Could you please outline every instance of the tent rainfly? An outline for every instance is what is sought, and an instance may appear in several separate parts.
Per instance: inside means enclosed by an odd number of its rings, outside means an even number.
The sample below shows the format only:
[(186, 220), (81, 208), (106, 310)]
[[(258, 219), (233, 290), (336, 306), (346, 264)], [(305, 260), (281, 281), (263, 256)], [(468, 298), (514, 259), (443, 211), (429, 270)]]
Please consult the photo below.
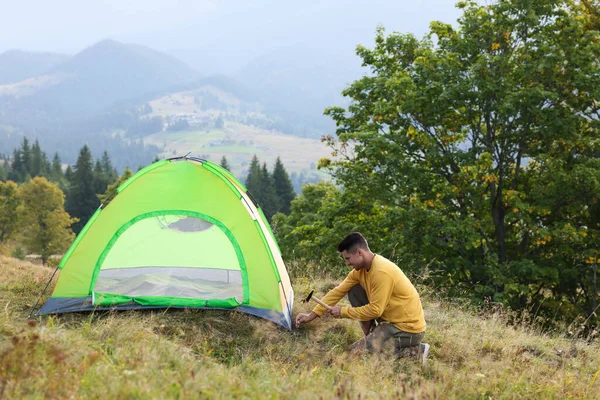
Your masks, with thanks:
[(53, 293), (36, 315), (101, 309), (198, 308), (234, 309), (270, 320), (292, 330), (293, 290), (275, 238), (263, 213), (244, 186), (228, 171), (213, 163), (192, 157), (181, 157), (158, 161), (141, 170), (125, 182), (101, 205), (82, 230), (59, 264), (60, 273)]

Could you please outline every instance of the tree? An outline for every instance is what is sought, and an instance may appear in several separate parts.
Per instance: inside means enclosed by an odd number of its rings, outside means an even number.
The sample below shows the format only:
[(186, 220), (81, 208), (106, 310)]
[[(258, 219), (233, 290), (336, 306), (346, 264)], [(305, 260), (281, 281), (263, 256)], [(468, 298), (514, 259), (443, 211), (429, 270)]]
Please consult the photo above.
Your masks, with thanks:
[(31, 148), (28, 139), (24, 136), (20, 152), (21, 162), (21, 170), (19, 171), (25, 181), (31, 177), (32, 165), (32, 159)]
[(21, 160), (21, 154), (18, 149), (14, 149), (13, 153), (11, 166), (10, 171), (8, 175), (8, 179), (17, 182), (22, 182), (23, 178), (23, 166)]
[(59, 188), (42, 177), (35, 177), (29, 182), (18, 188), (18, 195), (23, 204), (22, 208), (23, 230), (23, 239), (28, 251), (41, 255), (42, 261), (45, 265), (52, 254), (59, 254), (65, 251), (73, 241), (74, 235), (70, 228), (76, 219), (70, 217), (63, 207), (64, 203), (64, 194)]
[(457, 3), (464, 10), (457, 27), (433, 21), (429, 37), (419, 41), (411, 35), (394, 33), (386, 36), (383, 28), (378, 29), (373, 50), (358, 46), (357, 53), (372, 72), (342, 92), (353, 100), (347, 110), (337, 106), (326, 111), (337, 123), (336, 137), (324, 137), (340, 160), (321, 160), (319, 166), (330, 169), (345, 190), (386, 210), (387, 218), (383, 221), (389, 232), (401, 230), (406, 239), (400, 244), (406, 257), (428, 265), (436, 282), (450, 288), (468, 289), (483, 297), (519, 308), (569, 300), (574, 312), (590, 314), (597, 294), (590, 285), (593, 270), (585, 264), (598, 253), (594, 241), (598, 237), (597, 202), (600, 197), (598, 133), (600, 86), (600, 43), (598, 31), (587, 27), (591, 17), (578, 2), (567, 0), (544, 0), (533, 2), (502, 0), (483, 6), (472, 0)]
[(0, 168), (0, 181), (6, 181), (8, 178), (10, 171), (9, 167), (8, 160), (5, 159), (0, 161), (2, 161)]
[(20, 225), (18, 209), (20, 201), (17, 195), (17, 184), (11, 180), (6, 182), (0, 182), (0, 244), (4, 243), (16, 234)]
[(62, 163), (59, 155), (56, 151), (50, 169), (50, 180), (55, 183), (65, 192), (67, 187), (64, 174), (62, 168)]
[(225, 169), (229, 171), (231, 171), (229, 164), (225, 156), (223, 155), (220, 161), (220, 166)]
[(41, 149), (41, 148), (37, 139), (31, 149), (31, 167), (30, 174), (32, 177), (39, 176), (49, 176), (50, 169), (49, 162), (45, 153)]
[(255, 154), (252, 159), (249, 167), (248, 174), (245, 181), (245, 185), (247, 189), (256, 200), (258, 200), (257, 197), (262, 189), (261, 185), (262, 179), (262, 174), (260, 168), (260, 163), (257, 156)]
[(99, 202), (94, 189), (94, 176), (92, 168), (92, 156), (90, 151), (86, 144), (80, 151), (74, 170), (67, 198), (66, 209), (71, 216), (75, 217), (79, 220), (73, 226), (74, 233), (79, 233), (89, 219), (99, 206)]
[(280, 206), (276, 191), (274, 186), (273, 179), (267, 168), (266, 162), (265, 164), (264, 162), (261, 171), (261, 189), (258, 195), (257, 201), (258, 201), (268, 221), (271, 221), (272, 216), (277, 212)]
[(133, 174), (132, 170), (126, 167), (123, 173), (114, 183), (108, 185), (106, 191), (102, 194), (98, 194), (97, 196), (101, 204), (103, 204), (106, 206), (105, 202), (116, 190), (119, 186), (129, 179)]
[(277, 157), (272, 176), (276, 194), (279, 200), (279, 207), (278, 211), (286, 214), (290, 213), (291, 202), (295, 197), (295, 193), (290, 179), (279, 157)]

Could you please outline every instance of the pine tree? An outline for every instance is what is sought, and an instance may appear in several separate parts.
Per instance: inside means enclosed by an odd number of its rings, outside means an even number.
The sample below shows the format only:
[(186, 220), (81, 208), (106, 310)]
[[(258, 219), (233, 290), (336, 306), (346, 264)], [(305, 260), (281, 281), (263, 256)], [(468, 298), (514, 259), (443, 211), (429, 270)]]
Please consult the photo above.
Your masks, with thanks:
[(21, 154), (19, 149), (14, 149), (13, 154), (11, 167), (10, 172), (8, 176), (8, 179), (18, 183), (22, 182), (23, 178), (21, 174), (22, 169)]
[(103, 154), (101, 162), (102, 164), (102, 170), (103, 174), (107, 177), (107, 180), (111, 183), (115, 181), (119, 178), (119, 176), (113, 166), (109, 156), (106, 150), (105, 150)]
[(38, 140), (36, 140), (33, 145), (31, 151), (31, 167), (30, 174), (32, 177), (39, 176), (43, 176), (45, 171), (44, 171), (46, 162), (45, 155), (42, 151), (40, 146)]
[(290, 179), (279, 157), (277, 157), (272, 176), (276, 194), (279, 200), (279, 207), (278, 211), (283, 213), (289, 216), (290, 210), (291, 202), (295, 197), (295, 193)]
[(0, 181), (2, 181), (3, 182), (7, 180), (9, 172), (8, 167), (8, 161), (6, 160), (0, 160), (1, 161), (0, 172)]
[(19, 171), (24, 181), (30, 180), (31, 176), (32, 166), (32, 159), (31, 148), (28, 139), (24, 136), (20, 153), (21, 157), (21, 170)]
[(53, 159), (50, 172), (50, 177), (52, 181), (56, 182), (60, 182), (64, 177), (64, 173), (63, 173), (61, 160), (59, 154), (56, 152)]
[(92, 155), (86, 144), (80, 151), (75, 167), (67, 199), (67, 211), (70, 215), (79, 219), (73, 226), (73, 231), (78, 234), (100, 204), (98, 199), (94, 190), (94, 174), (92, 168)]
[(258, 201), (258, 198), (255, 196), (258, 196), (262, 189), (262, 185), (261, 184), (262, 180), (262, 176), (260, 168), (260, 162), (255, 154), (252, 159), (250, 164), (248, 174), (245, 183), (247, 189), (254, 198)]
[(277, 196), (273, 182), (272, 176), (268, 172), (266, 163), (264, 163), (261, 172), (261, 185), (262, 189), (257, 200), (263, 211), (268, 220), (270, 221), (272, 216), (276, 213), (279, 208), (279, 200)]
[(220, 161), (220, 166), (225, 169), (231, 172), (229, 164), (225, 156), (223, 155)]
[(69, 185), (68, 180), (63, 172), (61, 160), (59, 154), (55, 153), (51, 166), (49, 168), (49, 177), (52, 182), (56, 183), (63, 192), (67, 193)]
[(74, 178), (74, 173), (71, 165), (68, 165), (65, 171), (64, 176), (67, 183), (67, 186), (70, 188), (72, 186)]
[(102, 194), (98, 194), (97, 196), (102, 205), (118, 187), (133, 175), (132, 170), (126, 167), (122, 175), (114, 182), (107, 187), (106, 191)]

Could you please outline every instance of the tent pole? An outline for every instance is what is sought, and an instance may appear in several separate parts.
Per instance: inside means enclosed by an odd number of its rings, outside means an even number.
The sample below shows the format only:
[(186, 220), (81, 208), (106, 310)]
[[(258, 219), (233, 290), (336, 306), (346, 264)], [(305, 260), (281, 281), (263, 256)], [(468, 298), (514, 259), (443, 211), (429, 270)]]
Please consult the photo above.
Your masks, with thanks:
[(283, 293), (284, 295), (284, 297), (290, 318), (291, 323), (291, 327), (290, 330), (293, 330), (293, 326), (294, 326), (292, 311), (289, 304), (282, 281), (280, 280), (279, 282)]
[(35, 304), (32, 308), (28, 317), (28, 319), (31, 319), (32, 316), (35, 308), (36, 308), (39, 302), (45, 293), (49, 285), (50, 284), (59, 268), (58, 265), (46, 285), (46, 286), (38, 299)]

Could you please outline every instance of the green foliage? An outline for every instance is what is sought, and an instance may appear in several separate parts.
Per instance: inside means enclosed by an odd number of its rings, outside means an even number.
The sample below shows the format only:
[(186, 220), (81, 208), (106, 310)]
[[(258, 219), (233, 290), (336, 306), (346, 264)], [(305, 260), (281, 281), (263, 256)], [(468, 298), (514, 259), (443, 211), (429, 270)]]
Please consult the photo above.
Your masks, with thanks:
[[(530, 2), (504, 0), (485, 6), (467, 0), (458, 5), (464, 10), (457, 27), (433, 21), (430, 35), (421, 41), (410, 35), (378, 31), (373, 50), (358, 46), (357, 53), (372, 72), (342, 92), (353, 101), (347, 109), (333, 107), (325, 112), (337, 122), (337, 138), (329, 136), (324, 139), (338, 157), (337, 161), (321, 160), (320, 167), (330, 169), (344, 191), (338, 198), (312, 205), (317, 212), (310, 222), (299, 217), (283, 219), (282, 242), (295, 237), (300, 250), (309, 236), (318, 242), (338, 231), (359, 229), (370, 239), (374, 250), (399, 257), (410, 267), (428, 272), (434, 283), (455, 293), (468, 293), (517, 308), (537, 306), (541, 313), (557, 314), (543, 305), (568, 300), (580, 314), (593, 315), (597, 295), (593, 277), (598, 253), (600, 180), (597, 175), (600, 167), (598, 138), (600, 85), (600, 40), (598, 31), (589, 28), (590, 15), (583, 6), (568, 0), (549, 0)], [(313, 256), (324, 256), (330, 247), (313, 246)], [(295, 255), (309, 257), (310, 252), (297, 250)]]
[(291, 202), (295, 197), (295, 193), (290, 179), (280, 158), (278, 156), (272, 174), (273, 182), (276, 194), (279, 199), (279, 207), (278, 211), (286, 215), (290, 213)]
[(109, 197), (116, 191), (118, 187), (130, 178), (133, 174), (132, 169), (126, 168), (123, 173), (119, 178), (119, 179), (114, 182), (107, 187), (106, 191), (102, 194), (98, 194), (97, 196), (101, 204), (108, 205), (104, 204)]
[(24, 248), (20, 246), (16, 246), (11, 252), (11, 256), (20, 260), (25, 260), (27, 254)]
[(0, 182), (0, 245), (15, 236), (20, 226), (19, 213), (18, 209), (20, 205), (20, 201), (17, 195), (17, 184), (11, 181)]
[(73, 226), (73, 231), (78, 234), (96, 210), (100, 204), (95, 192), (94, 175), (92, 168), (92, 156), (88, 147), (84, 146), (80, 151), (70, 183), (70, 188), (67, 197), (66, 209), (69, 214), (78, 220)]
[(220, 166), (225, 169), (229, 171), (230, 171), (230, 166), (225, 156), (223, 155), (220, 161)]
[(270, 221), (273, 215), (277, 212), (279, 200), (277, 197), (273, 183), (272, 177), (267, 170), (266, 163), (261, 167), (257, 156), (255, 154), (251, 161), (248, 174), (245, 183), (246, 188), (249, 191), (263, 211), (268, 220)]
[(18, 188), (18, 196), (22, 202), (23, 242), (29, 251), (41, 255), (42, 261), (45, 265), (52, 254), (60, 254), (66, 250), (75, 238), (70, 226), (77, 221), (64, 211), (64, 194), (59, 188), (42, 177), (37, 177)]

